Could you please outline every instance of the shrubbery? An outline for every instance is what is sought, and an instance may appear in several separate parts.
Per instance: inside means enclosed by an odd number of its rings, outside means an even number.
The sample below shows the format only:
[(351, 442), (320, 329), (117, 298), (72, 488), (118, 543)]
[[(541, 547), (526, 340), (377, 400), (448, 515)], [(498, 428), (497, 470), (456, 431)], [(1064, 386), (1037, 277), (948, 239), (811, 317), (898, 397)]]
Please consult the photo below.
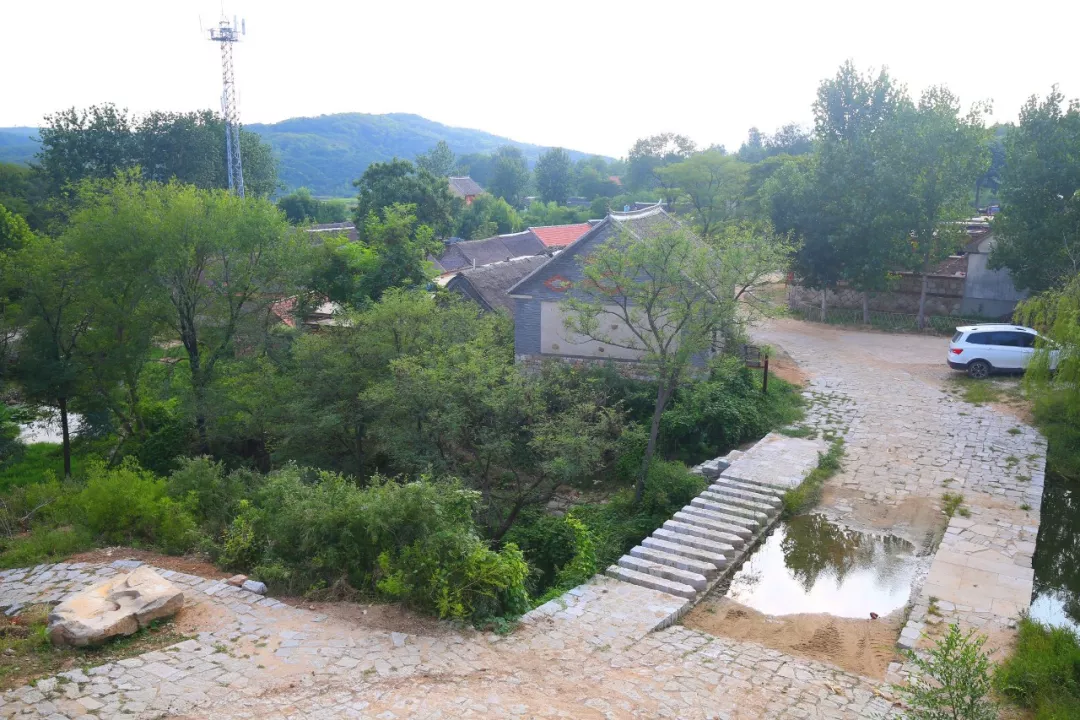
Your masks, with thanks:
[(1036, 720), (1063, 720), (1080, 717), (1080, 638), (1068, 629), (1052, 628), (1024, 617), (1020, 622), (1015, 650), (1011, 657), (999, 666), (994, 678), (995, 686), (999, 692), (1017, 704), (1032, 711)]

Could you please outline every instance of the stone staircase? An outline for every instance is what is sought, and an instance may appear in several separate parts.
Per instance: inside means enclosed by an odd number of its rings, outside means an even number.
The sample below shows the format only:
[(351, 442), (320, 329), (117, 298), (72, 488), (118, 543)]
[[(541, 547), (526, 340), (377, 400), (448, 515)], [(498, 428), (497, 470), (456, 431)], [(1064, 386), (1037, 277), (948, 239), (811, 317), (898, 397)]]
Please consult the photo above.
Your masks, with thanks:
[(790, 482), (731, 477), (727, 471), (744, 453), (733, 450), (729, 455), (701, 464), (693, 469), (711, 480), (710, 486), (657, 530), (606, 570), (609, 577), (693, 601), (702, 596), (755, 542), (778, 518), (782, 506), (781, 495), (792, 486)]

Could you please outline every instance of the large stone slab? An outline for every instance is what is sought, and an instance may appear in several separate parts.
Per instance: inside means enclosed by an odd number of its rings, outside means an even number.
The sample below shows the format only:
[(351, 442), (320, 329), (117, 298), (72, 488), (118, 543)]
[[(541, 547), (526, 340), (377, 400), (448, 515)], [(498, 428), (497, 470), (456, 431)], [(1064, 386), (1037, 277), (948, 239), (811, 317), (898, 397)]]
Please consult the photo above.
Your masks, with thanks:
[(181, 590), (146, 565), (130, 573), (116, 576), (76, 594), (55, 607), (49, 617), (48, 635), (53, 644), (83, 646), (97, 644), (115, 636), (132, 634), (157, 619), (173, 615), (183, 606), (184, 596)]
[(771, 432), (748, 450), (721, 473), (721, 477), (776, 488), (782, 490), (798, 486), (810, 471), (817, 466), (819, 452), (827, 452), (828, 444), (819, 439), (793, 438)]

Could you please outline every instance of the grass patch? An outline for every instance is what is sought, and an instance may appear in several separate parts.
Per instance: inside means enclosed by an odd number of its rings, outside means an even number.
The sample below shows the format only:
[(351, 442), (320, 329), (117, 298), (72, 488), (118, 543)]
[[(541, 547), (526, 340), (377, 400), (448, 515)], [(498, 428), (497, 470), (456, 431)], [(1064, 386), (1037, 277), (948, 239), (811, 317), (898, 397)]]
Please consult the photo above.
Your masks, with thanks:
[(170, 619), (163, 619), (129, 636), (117, 638), (98, 647), (88, 648), (55, 647), (49, 642), (46, 630), (49, 607), (44, 605), (29, 606), (15, 618), (0, 617), (0, 690), (10, 689), (63, 672), (89, 666), (96, 666), (163, 648), (188, 639), (178, 632)]
[(963, 494), (947, 492), (941, 496), (942, 509), (949, 518), (952, 518), (961, 508), (964, 498)]
[(797, 438), (804, 438), (813, 439), (817, 437), (818, 432), (813, 428), (805, 426), (793, 426), (789, 427), (783, 427), (777, 430), (778, 433), (788, 437)]
[(8, 568), (25, 567), (48, 562), (55, 562), (73, 554), (87, 550), (95, 546), (94, 540), (89, 532), (83, 528), (63, 527), (58, 528), (38, 527), (31, 532), (11, 539), (0, 540), (0, 568)]
[(823, 486), (826, 480), (836, 474), (841, 468), (841, 459), (844, 454), (844, 442), (842, 438), (834, 439), (827, 453), (819, 453), (819, 461), (817, 467), (811, 471), (800, 485), (785, 492), (782, 499), (785, 516), (790, 517), (806, 510), (820, 502)]
[[(49, 443), (37, 443), (25, 446), (14, 462), (0, 464), (0, 494), (10, 489), (43, 482), (49, 477), (63, 478), (63, 457), (61, 445)], [(74, 476), (82, 476), (85, 457), (73, 451), (72, 456), (72, 472)]]
[(1049, 627), (1029, 618), (1022, 618), (1019, 625), (1016, 648), (1011, 657), (999, 666), (994, 679), (997, 691), (1014, 704), (1034, 712), (1034, 720), (1061, 720), (1080, 717), (1080, 639), (1070, 630)]
[(1000, 382), (991, 379), (977, 380), (963, 376), (955, 376), (950, 379), (953, 385), (953, 392), (961, 397), (965, 401), (974, 405), (981, 405), (985, 403), (1002, 401), (1005, 389)]

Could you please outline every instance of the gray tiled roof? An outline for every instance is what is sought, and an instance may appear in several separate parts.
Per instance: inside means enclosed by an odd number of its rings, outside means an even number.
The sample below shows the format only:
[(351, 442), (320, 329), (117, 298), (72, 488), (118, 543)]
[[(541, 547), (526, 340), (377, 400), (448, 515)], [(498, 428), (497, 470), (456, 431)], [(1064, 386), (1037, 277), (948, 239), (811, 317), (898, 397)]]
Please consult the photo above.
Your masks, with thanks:
[(469, 267), (486, 265), (516, 257), (538, 255), (546, 252), (546, 247), (530, 230), (518, 233), (495, 236), (487, 239), (459, 242), (447, 246), (441, 256), (433, 259), (439, 269), (443, 272), (449, 272)]
[(449, 177), (448, 179), (451, 191), (462, 197), (473, 196), (480, 195), (483, 191), (481, 186), (468, 176), (462, 176), (458, 177)]
[(531, 272), (545, 263), (549, 259), (545, 254), (540, 256), (524, 257), (461, 271), (447, 283), (447, 289), (456, 291), (476, 301), (486, 310), (504, 309), (513, 315), (515, 301), (507, 294), (507, 290)]

